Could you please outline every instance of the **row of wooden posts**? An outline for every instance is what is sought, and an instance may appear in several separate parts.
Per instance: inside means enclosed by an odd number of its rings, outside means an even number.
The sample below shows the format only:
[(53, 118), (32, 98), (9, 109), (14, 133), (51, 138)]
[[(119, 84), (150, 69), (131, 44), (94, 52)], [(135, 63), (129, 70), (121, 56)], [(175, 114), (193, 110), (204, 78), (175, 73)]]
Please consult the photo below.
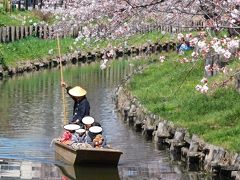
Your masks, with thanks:
[[(43, 25), (39, 25), (35, 26), (31, 25), (32, 26), (8, 26), (0, 27), (0, 43), (4, 43), (13, 42), (24, 38), (30, 36), (34, 36), (40, 38), (47, 39), (51, 39), (56, 38), (55, 32), (58, 31), (59, 37), (64, 37), (69, 36), (74, 38), (78, 36), (79, 32), (79, 31), (83, 31), (81, 26), (77, 26), (67, 30), (62, 30), (61, 32), (53, 27), (54, 26)], [(201, 28), (203, 23), (200, 20), (199, 22), (195, 22), (194, 26), (178, 27), (179, 26), (166, 25), (158, 24), (139, 26), (141, 27), (132, 27), (130, 31), (131, 34), (142, 33), (150, 32), (155, 30), (160, 31), (162, 31), (170, 33), (176, 33), (194, 30)]]
[[(56, 30), (51, 26), (44, 25), (41, 25), (37, 26), (11, 26), (1, 27), (0, 30), (0, 43), (4, 43), (13, 42), (24, 38), (29, 36), (33, 36), (44, 39), (51, 39), (56, 38), (56, 33), (55, 35)], [(66, 31), (66, 30), (59, 33), (59, 36), (62, 37), (69, 36), (73, 37), (77, 37), (78, 36), (78, 32), (80, 27), (76, 27), (68, 31)]]

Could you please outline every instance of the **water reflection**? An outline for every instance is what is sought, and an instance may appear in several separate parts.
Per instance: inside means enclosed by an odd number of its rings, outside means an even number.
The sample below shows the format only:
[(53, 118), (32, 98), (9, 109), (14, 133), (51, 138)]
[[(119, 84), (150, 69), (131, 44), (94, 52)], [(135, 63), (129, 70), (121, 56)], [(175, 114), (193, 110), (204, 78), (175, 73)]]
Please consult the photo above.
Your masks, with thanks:
[(21, 161), (11, 160), (0, 160), (0, 179), (37, 179), (72, 180), (121, 180), (119, 179), (128, 180), (134, 179), (139, 180), (157, 179), (166, 180), (204, 180), (202, 179), (211, 180), (216, 180), (220, 177), (215, 177), (208, 176), (194, 172), (182, 173), (183, 171), (178, 167), (180, 166), (175, 166), (174, 169), (164, 168), (154, 165), (147, 165), (140, 167), (139, 166), (133, 167), (118, 167), (113, 168), (109, 167), (93, 167), (75, 166), (65, 165), (67, 164), (56, 165), (27, 161)]
[(118, 172), (118, 168), (116, 167), (110, 168), (112, 167), (94, 167), (88, 168), (90, 167), (76, 166), (59, 166), (59, 168), (65, 177), (65, 179), (78, 180), (78, 179), (85, 180), (120, 180), (120, 178)]
[(6, 160), (1, 160), (0, 163), (0, 178), (3, 179), (47, 179), (51, 177), (53, 179), (60, 179), (61, 175), (59, 172), (57, 167), (50, 164), (44, 164), (35, 162), (27, 161)]
[(55, 166), (50, 164), (40, 163), (28, 161), (5, 160), (1, 160), (0, 163), (0, 178), (3, 179), (54, 179), (75, 180), (79, 179), (84, 180), (119, 180), (120, 178), (118, 172), (118, 168), (116, 167), (114, 168), (106, 167), (100, 168), (102, 167), (90, 167), (92, 168), (80, 166), (60, 165)]

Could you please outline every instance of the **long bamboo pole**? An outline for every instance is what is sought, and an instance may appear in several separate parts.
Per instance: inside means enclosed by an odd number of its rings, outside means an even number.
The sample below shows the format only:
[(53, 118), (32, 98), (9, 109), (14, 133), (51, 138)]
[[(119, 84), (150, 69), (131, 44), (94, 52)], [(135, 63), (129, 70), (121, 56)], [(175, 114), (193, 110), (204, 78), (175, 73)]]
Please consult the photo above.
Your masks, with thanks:
[[(61, 88), (62, 92), (61, 91), (62, 95), (62, 100), (64, 115), (63, 124), (66, 125), (68, 123), (67, 118), (67, 110), (66, 106), (65, 93), (64, 94), (65, 89), (62, 85), (62, 90)], [(61, 82), (64, 82), (63, 73), (62, 61), (61, 54), (60, 44), (58, 34), (57, 35), (57, 42), (58, 48), (59, 60), (60, 68)]]

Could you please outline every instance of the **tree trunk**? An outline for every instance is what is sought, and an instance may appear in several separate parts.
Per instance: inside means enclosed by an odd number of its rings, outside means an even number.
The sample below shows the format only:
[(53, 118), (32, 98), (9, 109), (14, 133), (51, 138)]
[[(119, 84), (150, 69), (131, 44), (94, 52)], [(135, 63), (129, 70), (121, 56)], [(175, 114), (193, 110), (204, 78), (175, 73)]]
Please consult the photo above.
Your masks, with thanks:
[(25, 0), (25, 10), (28, 10), (28, 0)]
[(20, 0), (16, 3), (18, 3), (18, 10), (22, 9), (21, 8), (21, 1)]
[(33, 9), (35, 9), (36, 4), (36, 0), (33, 0)]
[(40, 9), (42, 9), (43, 3), (43, 2), (44, 1), (40, 0)]

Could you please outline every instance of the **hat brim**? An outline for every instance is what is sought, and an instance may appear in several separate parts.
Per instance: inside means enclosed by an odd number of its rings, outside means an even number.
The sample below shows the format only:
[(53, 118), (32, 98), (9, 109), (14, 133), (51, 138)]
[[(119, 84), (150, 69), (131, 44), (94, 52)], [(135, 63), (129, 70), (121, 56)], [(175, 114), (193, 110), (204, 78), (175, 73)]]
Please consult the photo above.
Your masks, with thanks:
[(85, 90), (82, 88), (78, 86), (77, 86), (73, 88), (71, 88), (68, 92), (69, 94), (75, 97), (81, 97), (86, 95), (87, 94), (86, 90)]

